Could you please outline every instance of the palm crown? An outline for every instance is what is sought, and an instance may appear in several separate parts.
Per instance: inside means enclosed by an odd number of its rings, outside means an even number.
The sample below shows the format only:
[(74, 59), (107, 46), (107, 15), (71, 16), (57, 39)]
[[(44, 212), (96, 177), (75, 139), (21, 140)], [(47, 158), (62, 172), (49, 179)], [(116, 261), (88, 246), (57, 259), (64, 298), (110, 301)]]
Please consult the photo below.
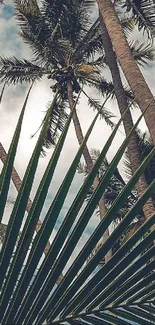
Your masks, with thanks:
[[(31, 61), (25, 59), (21, 60), (15, 57), (9, 58), (1, 58), (0, 67), (0, 79), (8, 83), (27, 82), (33, 82), (40, 79), (44, 76), (51, 80), (51, 87), (53, 92), (57, 92), (57, 100), (50, 121), (48, 131), (45, 137), (44, 144), (47, 147), (55, 144), (59, 131), (62, 131), (67, 117), (66, 109), (67, 91), (66, 82), (70, 79), (74, 95), (78, 94), (85, 85), (93, 86), (106, 95), (110, 93), (113, 94), (113, 84), (105, 80), (102, 75), (100, 68), (106, 65), (101, 38), (101, 32), (99, 26), (99, 19), (93, 22), (91, 14), (91, 10), (94, 5), (94, 1), (81, 1), (77, 0), (63, 1), (44, 1), (41, 7), (39, 7), (36, 0), (29, 0), (23, 3), (21, 0), (15, 0), (15, 13), (20, 26), (20, 35), (23, 39), (31, 48), (33, 56)], [(137, 45), (137, 43), (130, 46), (133, 54), (139, 63), (145, 63), (149, 59), (153, 59), (153, 52), (150, 46)], [(109, 125), (114, 126), (110, 118), (112, 115), (103, 107), (101, 114)], [(88, 103), (96, 109), (101, 109), (101, 105), (93, 99), (88, 96), (89, 101)], [(125, 29), (132, 30), (133, 26), (130, 20), (123, 20), (122, 23)], [(126, 90), (128, 97), (133, 99), (131, 92)]]

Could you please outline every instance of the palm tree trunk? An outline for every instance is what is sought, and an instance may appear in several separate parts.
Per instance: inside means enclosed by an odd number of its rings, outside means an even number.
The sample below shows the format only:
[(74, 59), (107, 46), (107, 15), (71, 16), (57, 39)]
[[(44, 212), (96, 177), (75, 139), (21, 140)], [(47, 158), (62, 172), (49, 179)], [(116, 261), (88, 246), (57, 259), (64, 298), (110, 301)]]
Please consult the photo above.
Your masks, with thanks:
[(148, 106), (147, 112), (146, 110), (145, 115), (145, 120), (151, 135), (154, 145), (155, 143), (155, 100), (143, 76), (132, 55), (129, 46), (122, 29), (121, 24), (113, 6), (112, 2), (109, 0), (96, 0), (104, 22), (109, 35), (120, 65), (126, 78), (131, 89), (135, 97), (135, 99), (140, 108), (143, 113)]
[[(126, 111), (128, 104), (124, 91), (120, 75), (120, 73), (116, 59), (115, 53), (113, 50), (112, 43), (101, 15), (100, 13), (100, 17), (102, 32), (102, 37), (103, 45), (106, 57), (106, 61), (110, 69), (114, 86), (114, 89), (118, 104), (121, 116), (126, 112), (123, 117), (123, 122), (126, 135), (127, 136), (133, 127), (133, 123), (131, 114), (130, 109)], [(135, 173), (140, 166), (141, 162), (137, 140), (136, 133), (134, 133), (129, 143), (128, 147), (128, 151), (129, 159), (131, 164), (132, 172)], [(143, 174), (138, 181), (136, 186), (139, 198), (141, 197), (146, 190), (148, 186), (144, 174)], [(149, 199), (143, 208), (143, 211), (146, 218), (148, 218), (155, 212), (154, 208), (153, 203), (151, 199)]]
[[(79, 144), (80, 146), (84, 138), (79, 120), (77, 114), (76, 110), (75, 113), (73, 115), (73, 122), (76, 134)], [(83, 154), (87, 167), (89, 171), (92, 169), (93, 165), (92, 159), (88, 150), (87, 145), (84, 150)], [(67, 89), (68, 91), (68, 100), (71, 111), (72, 110), (74, 106), (73, 94), (72, 87), (71, 83), (68, 81)], [(103, 219), (106, 212), (106, 210), (104, 197), (103, 195), (99, 202), (100, 220), (102, 220)], [(112, 250), (110, 250), (105, 256), (105, 263), (107, 263), (111, 257), (112, 255)], [(99, 183), (99, 179), (98, 176), (96, 176), (93, 184), (93, 188), (96, 189)], [(103, 235), (103, 242), (105, 242), (109, 236), (109, 229), (107, 229), (105, 233)]]

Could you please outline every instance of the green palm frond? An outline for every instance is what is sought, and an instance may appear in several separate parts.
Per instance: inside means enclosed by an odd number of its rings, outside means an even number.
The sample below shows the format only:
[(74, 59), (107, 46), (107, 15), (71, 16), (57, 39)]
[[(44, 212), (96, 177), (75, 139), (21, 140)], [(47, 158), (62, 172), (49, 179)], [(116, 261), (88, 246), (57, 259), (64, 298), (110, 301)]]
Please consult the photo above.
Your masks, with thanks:
[[(100, 93), (104, 96), (105, 94), (106, 96), (110, 94), (113, 99), (115, 95), (114, 92), (114, 87), (112, 82), (110, 80), (109, 82), (104, 79), (106, 78), (96, 75), (90, 75), (88, 79), (88, 77), (83, 77), (82, 80), (79, 81), (83, 82), (86, 85), (96, 88), (99, 92)], [(131, 101), (133, 105), (134, 103), (134, 98), (132, 93), (128, 88), (124, 89), (126, 95), (129, 102)]]
[(86, 30), (90, 27), (91, 19), (90, 21), (90, 16), (88, 13), (88, 8), (91, 8), (93, 4), (94, 6), (94, 1), (91, 2), (85, 1), (76, 0), (72, 1), (65, 1), (67, 0), (60, 1), (58, 0), (57, 2), (53, 1), (52, 3), (49, 1), (44, 1), (41, 11), (46, 17), (47, 22), (51, 27), (51, 23), (52, 21), (55, 27), (59, 19), (60, 23), (58, 34), (59, 36), (60, 37), (64, 39), (69, 39), (74, 46), (79, 42), (85, 33), (85, 29)]
[(100, 56), (96, 59), (90, 62), (87, 63), (90, 64), (98, 68), (102, 68), (105, 67), (106, 61), (106, 59), (104, 55)]
[[(153, 194), (155, 190), (155, 179), (151, 180), (147, 190), (140, 199), (129, 206), (122, 219), (110, 236), (99, 248), (88, 264), (88, 258), (100, 241), (104, 233), (114, 220), (131, 196), (138, 180), (154, 156), (155, 149), (151, 148), (142, 164), (128, 183), (119, 188), (119, 193), (114, 193), (113, 201), (99, 225), (93, 228), (90, 235), (89, 230), (89, 224), (100, 199), (117, 171), (117, 167), (129, 143), (131, 134), (126, 138), (106, 170), (100, 177), (100, 182), (88, 203), (85, 199), (90, 190), (94, 180), (100, 169), (120, 125), (120, 120), (98, 157), (91, 171), (75, 196), (73, 201), (68, 207), (64, 204), (69, 193), (72, 182), (87, 141), (101, 110), (101, 105), (91, 98), (91, 104), (95, 106), (98, 112), (89, 129), (85, 138), (59, 188), (50, 201), (49, 209), (46, 213), (43, 209), (50, 185), (54, 186), (53, 180), (54, 172), (60, 168), (57, 163), (63, 147), (71, 121), (73, 112), (68, 117), (65, 111), (65, 107), (58, 102), (59, 95), (57, 93), (46, 114), (38, 140), (24, 176), (21, 188), (10, 214), (5, 238), (1, 248), (0, 261), (0, 321), (3, 325), (12, 324), (69, 324), (90, 324), (94, 325), (103, 324), (130, 324), (134, 322), (139, 325), (154, 324), (154, 277), (155, 263), (154, 259), (155, 249), (154, 245), (155, 231), (153, 227), (155, 220), (155, 215), (150, 216), (136, 231), (131, 226), (144, 205)], [(69, 59), (73, 59), (74, 46), (81, 42), (87, 33), (90, 22), (86, 22), (86, 5), (90, 6), (93, 1), (68, 0), (64, 1), (46, 0), (46, 7), (39, 9), (36, 2), (27, 0), (24, 4), (21, 22), (23, 26), (23, 37), (34, 46), (35, 58), (42, 63), (41, 67), (25, 60), (21, 61), (15, 58), (2, 60), (1, 80), (12, 82), (34, 81), (36, 72), (39, 79), (46, 73), (52, 75), (51, 70), (56, 63), (64, 69)], [(4, 215), (4, 209), (6, 205), (9, 185), (20, 133), (22, 121), (28, 97), (27, 95), (9, 152), (7, 161), (2, 170), (0, 181), (0, 221)], [(58, 126), (61, 133), (47, 167), (36, 191), (30, 212), (25, 217), (25, 211), (29, 195), (32, 187), (44, 139), (54, 141)], [(92, 85), (105, 95), (113, 93), (113, 85), (105, 81), (100, 75), (89, 70), (84, 74), (78, 75), (78, 81), (84, 84)], [(97, 48), (100, 35), (94, 34), (84, 52), (90, 57), (94, 55), (92, 44)], [(109, 249), (113, 249), (113, 256), (100, 270), (99, 266)], [(47, 242), (56, 228), (55, 238), (51, 240), (51, 245), (47, 255), (43, 260), (43, 253)], [(89, 63), (85, 55), (82, 61), (73, 63), (93, 68), (93, 62), (96, 58)], [(43, 223), (39, 232), (35, 233), (36, 223), (43, 212)], [(88, 233), (90, 239), (81, 245), (79, 241)], [(70, 21), (75, 22), (75, 29), (70, 34), (69, 25)], [(115, 249), (116, 245), (123, 236), (124, 240), (123, 245)], [(39, 28), (40, 22), (45, 12), (46, 22)], [(57, 287), (57, 280), (63, 271), (64, 276)], [(61, 14), (67, 20), (60, 24)], [(130, 226), (130, 237), (124, 237)], [(26, 26), (26, 18), (30, 23), (32, 17), (32, 24)], [(44, 39), (42, 35), (43, 30), (47, 32)], [(64, 207), (66, 214), (62, 217), (62, 211)], [(133, 129), (137, 128), (141, 116)], [(44, 48), (46, 52), (36, 53)], [(50, 126), (50, 135), (46, 132)], [(54, 12), (53, 21), (50, 20)], [(74, 255), (77, 248), (77, 256)], [(54, 44), (55, 48), (51, 51)]]
[(37, 80), (40, 80), (45, 73), (47, 73), (47, 71), (39, 66), (25, 59), (24, 60), (20, 60), (14, 57), (10, 57), (12, 58), (0, 58), (0, 78), (1, 82), (12, 83), (16, 83), (21, 82), (19, 83), (25, 82), (29, 82)]
[(138, 23), (139, 30), (141, 30), (143, 27), (149, 33), (153, 36), (154, 36), (155, 20), (155, 5), (154, 0), (132, 0), (125, 0), (124, 3), (124, 7), (125, 5), (128, 12), (130, 11), (136, 19)]
[(99, 19), (98, 17), (97, 20), (93, 23), (89, 29), (85, 34), (81, 41), (80, 41), (75, 49), (73, 56), (73, 60), (82, 59), (86, 57), (87, 58), (91, 56), (95, 53), (95, 50), (99, 50), (103, 52), (103, 49), (101, 36)]
[(96, 75), (90, 75), (88, 79), (88, 77), (83, 77), (83, 80), (82, 80), (85, 84), (91, 86), (89, 87), (94, 87), (100, 92), (103, 94), (109, 95), (107, 94), (111, 93), (113, 96), (113, 92), (114, 88), (112, 82), (107, 82), (104, 78), (99, 75), (100, 76)]
[(83, 90), (82, 91), (84, 94), (88, 99), (88, 105), (94, 109), (95, 110), (99, 111), (100, 113), (100, 117), (104, 119), (106, 123), (112, 127), (113, 129), (114, 125), (114, 124), (111, 119), (112, 118), (116, 117), (114, 116), (115, 115), (109, 112), (111, 111), (107, 110), (106, 110), (105, 106), (106, 102), (107, 101), (111, 94), (110, 93), (108, 98), (108, 95), (107, 98), (106, 98), (104, 103), (101, 105), (99, 101), (100, 100), (97, 100), (91, 97)]
[[(56, 102), (53, 110), (49, 120), (49, 125), (47, 131), (47, 132), (45, 135), (43, 143), (43, 147), (48, 148), (52, 147), (50, 146), (55, 146), (58, 140), (60, 135), (64, 128), (67, 120), (68, 119), (68, 115), (66, 111), (66, 107), (65, 102), (64, 103), (61, 99)], [(51, 104), (50, 102), (47, 106), (48, 109)]]
[(126, 36), (130, 36), (133, 31), (135, 26), (135, 22), (133, 18), (131, 16), (130, 18), (128, 17), (123, 18), (125, 17), (121, 18), (121, 24), (124, 31), (126, 35)]
[[(55, 45), (54, 39), (59, 27), (59, 22), (55, 25), (48, 25), (44, 18), (36, 1), (34, 0), (29, 0), (24, 3), (20, 0), (15, 0), (15, 10), (16, 18), (19, 24), (20, 28), (20, 36), (23, 38), (24, 42), (30, 46), (34, 55), (35, 60), (49, 66), (55, 65), (57, 62), (57, 57), (59, 57), (63, 60), (62, 52), (58, 43)], [(52, 57), (51, 55), (52, 52)]]
[(143, 66), (148, 64), (149, 61), (153, 61), (155, 57), (155, 51), (153, 47), (149, 44), (140, 43), (137, 41), (135, 42), (130, 42), (130, 48), (135, 60), (137, 61), (139, 65)]
[[(154, 147), (128, 184), (124, 188), (107, 212), (103, 219), (93, 231), (88, 241), (80, 249), (79, 241), (87, 229), (88, 224), (98, 203), (115, 171), (120, 160), (129, 142), (130, 137), (140, 121), (142, 116), (138, 120), (130, 135), (124, 141), (108, 167), (106, 173), (101, 176), (99, 185), (93, 194), (91, 200), (83, 207), (84, 200), (105, 158), (120, 125), (121, 119), (101, 151), (96, 162), (72, 203), (67, 209), (66, 215), (60, 220), (61, 212), (87, 141), (99, 114), (94, 119), (70, 167), (53, 199), (47, 212), (42, 211), (47, 195), (64, 143), (74, 110), (69, 116), (59, 140), (38, 187), (29, 214), (25, 218), (25, 211), (28, 199), (33, 183), (44, 138), (56, 98), (47, 112), (43, 127), (24, 176), (22, 185), (10, 215), (5, 238), (1, 248), (0, 261), (0, 296), (1, 300), (0, 319), (1, 324), (42, 324), (46, 321), (50, 324), (94, 324), (112, 322), (116, 324), (120, 323), (119, 315), (125, 315), (127, 322), (136, 320), (139, 325), (143, 324), (143, 316), (148, 314), (143, 305), (152, 308), (148, 302), (153, 299), (154, 287), (152, 282), (155, 262), (152, 258), (155, 252), (154, 242), (155, 232), (152, 228), (155, 216), (151, 216), (114, 254), (107, 264), (98, 270), (98, 265), (108, 251), (124, 233), (155, 189), (155, 180), (151, 183), (144, 195), (133, 205), (124, 218), (107, 240), (99, 249), (92, 259), (86, 264), (88, 257), (100, 240), (104, 232), (114, 219), (115, 215), (121, 208), (128, 198), (137, 181), (155, 153)], [(0, 181), (0, 215), (2, 218), (7, 197), (11, 174), (20, 133), (20, 129), (27, 100), (27, 96), (9, 152), (7, 161), (2, 170)], [(42, 254), (56, 224), (59, 224), (55, 238), (51, 241), (51, 245), (46, 257), (42, 260)], [(41, 212), (45, 214), (39, 233), (35, 234), (35, 227)], [(64, 277), (56, 288), (56, 280), (64, 270)], [(145, 324), (149, 323), (149, 319), (154, 316), (150, 312)], [(79, 249), (76, 259), (74, 253), (75, 246)], [(69, 258), (72, 257), (70, 266), (66, 268)], [(20, 238), (15, 249), (19, 232)], [(141, 306), (143, 310), (140, 315)], [(134, 290), (138, 287), (138, 292)]]

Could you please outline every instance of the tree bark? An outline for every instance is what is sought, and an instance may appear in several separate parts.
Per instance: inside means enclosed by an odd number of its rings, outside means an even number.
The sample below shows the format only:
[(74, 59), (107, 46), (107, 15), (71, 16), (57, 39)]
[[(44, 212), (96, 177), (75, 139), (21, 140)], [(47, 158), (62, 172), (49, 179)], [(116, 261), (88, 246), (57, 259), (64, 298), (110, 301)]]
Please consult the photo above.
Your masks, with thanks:
[(120, 65), (124, 74), (133, 93), (136, 101), (140, 108), (142, 112), (148, 107), (147, 111), (145, 113), (145, 120), (149, 130), (154, 144), (155, 144), (155, 100), (143, 76), (132, 55), (127, 41), (121, 26), (121, 24), (113, 6), (112, 2), (109, 0), (96, 0), (104, 22), (109, 35)]
[[(79, 120), (77, 114), (76, 110), (73, 115), (73, 122), (76, 134), (79, 144), (80, 146), (84, 138)], [(91, 170), (93, 166), (93, 162), (88, 149), (86, 145), (83, 154), (87, 167), (89, 171)], [(67, 89), (68, 91), (68, 100), (71, 111), (72, 110), (74, 106), (73, 94), (72, 87), (71, 83), (68, 81)], [(102, 220), (103, 219), (106, 212), (104, 196), (103, 195), (98, 204), (99, 206), (100, 216), (100, 220)], [(110, 259), (112, 255), (112, 250), (108, 250), (110, 251), (105, 255), (105, 263), (107, 263)], [(107, 229), (103, 235), (103, 243), (106, 241), (109, 236), (109, 229)], [(98, 176), (96, 176), (93, 184), (93, 188), (96, 189), (99, 183), (99, 179)]]
[[(111, 72), (114, 88), (115, 93), (117, 100), (121, 116), (123, 115), (128, 106), (127, 98), (126, 98), (122, 83), (118, 66), (115, 54), (113, 50), (112, 43), (101, 15), (100, 13), (100, 17), (102, 32), (102, 39), (107, 63)], [(140, 155), (135, 131), (130, 140), (128, 147), (128, 153), (131, 166), (133, 175), (139, 167), (141, 163)], [(133, 127), (133, 123), (131, 113), (129, 108), (123, 117), (123, 121), (126, 137)], [(144, 174), (139, 178), (139, 179), (136, 185), (138, 196), (141, 197), (146, 190), (148, 186)], [(149, 218), (155, 211), (152, 199), (149, 199), (142, 209), (146, 218)]]

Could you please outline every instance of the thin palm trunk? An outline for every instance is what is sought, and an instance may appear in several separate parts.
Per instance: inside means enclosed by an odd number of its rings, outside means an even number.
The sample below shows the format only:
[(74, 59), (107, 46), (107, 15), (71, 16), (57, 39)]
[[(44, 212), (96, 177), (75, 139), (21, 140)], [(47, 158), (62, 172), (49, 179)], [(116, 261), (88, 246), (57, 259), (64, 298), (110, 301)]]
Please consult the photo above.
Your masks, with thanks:
[[(73, 115), (73, 122), (76, 134), (79, 144), (80, 146), (84, 138), (81, 127), (77, 114), (76, 110), (75, 113)], [(88, 149), (86, 145), (83, 154), (87, 167), (89, 171), (91, 170), (93, 166), (93, 162)], [(68, 100), (71, 111), (73, 109), (74, 105), (73, 95), (72, 86), (70, 82), (68, 82)], [(100, 219), (102, 220), (103, 219), (106, 212), (106, 210), (104, 197), (103, 195), (99, 202)], [(112, 250), (110, 250), (105, 256), (105, 263), (107, 263), (111, 257), (112, 255)], [(93, 184), (93, 188), (96, 189), (99, 183), (99, 179), (97, 175), (96, 177)], [(105, 233), (103, 235), (103, 242), (105, 242), (109, 236), (109, 229), (107, 229)]]
[(135, 97), (135, 99), (143, 113), (147, 107), (147, 111), (145, 113), (145, 120), (151, 135), (154, 145), (155, 143), (155, 100), (143, 76), (132, 55), (127, 41), (121, 26), (121, 24), (113, 6), (112, 2), (109, 0), (97, 0), (97, 3), (107, 30), (111, 40), (120, 65), (131, 89)]
[[(123, 115), (128, 106), (128, 103), (124, 91), (120, 75), (120, 73), (116, 59), (115, 53), (113, 50), (112, 43), (101, 15), (100, 13), (100, 17), (102, 32), (102, 39), (107, 63), (111, 72), (114, 88), (115, 93), (117, 100), (121, 116)], [(129, 143), (128, 148), (128, 152), (129, 158), (131, 165), (132, 171), (134, 174), (139, 167), (141, 163), (140, 155), (138, 146), (137, 141), (136, 133), (134, 133)], [(123, 122), (126, 135), (127, 136), (133, 127), (133, 123), (131, 113), (129, 108), (123, 117)], [(138, 196), (141, 197), (146, 190), (148, 186), (144, 174), (143, 174), (138, 181), (136, 185)], [(154, 208), (153, 203), (151, 199), (149, 199), (143, 208), (144, 214), (147, 219), (155, 212)]]

